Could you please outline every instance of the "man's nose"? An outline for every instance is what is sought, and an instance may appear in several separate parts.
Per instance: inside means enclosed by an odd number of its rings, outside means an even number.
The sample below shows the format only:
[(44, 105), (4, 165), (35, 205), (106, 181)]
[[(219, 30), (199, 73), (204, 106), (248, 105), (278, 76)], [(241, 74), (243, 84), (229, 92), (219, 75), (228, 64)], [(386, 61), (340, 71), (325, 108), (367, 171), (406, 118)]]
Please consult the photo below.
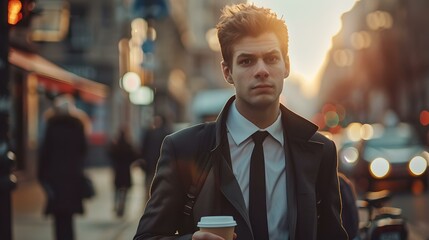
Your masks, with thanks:
[(256, 67), (255, 77), (259, 79), (259, 78), (264, 79), (268, 78), (269, 74), (269, 72), (265, 63), (261, 60), (259, 60), (255, 67)]

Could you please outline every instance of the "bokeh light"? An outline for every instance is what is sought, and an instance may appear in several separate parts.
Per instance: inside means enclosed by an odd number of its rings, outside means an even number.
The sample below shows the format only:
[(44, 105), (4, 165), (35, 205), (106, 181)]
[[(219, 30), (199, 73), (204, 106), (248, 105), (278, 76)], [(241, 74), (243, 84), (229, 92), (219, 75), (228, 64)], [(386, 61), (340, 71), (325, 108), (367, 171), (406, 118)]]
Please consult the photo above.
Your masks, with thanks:
[(136, 91), (141, 85), (141, 80), (138, 74), (134, 72), (129, 72), (125, 73), (121, 80), (121, 85), (120, 85), (125, 91), (130, 92)]
[(425, 110), (424, 110), (420, 112), (420, 121), (421, 125), (426, 126), (428, 126), (429, 124), (429, 111)]
[(354, 122), (356, 123), (351, 123), (347, 128), (346, 134), (347, 134), (348, 139), (350, 139), (352, 141), (357, 141), (361, 140), (361, 128), (362, 124), (360, 123)]
[(388, 161), (386, 159), (382, 158), (377, 158), (373, 160), (370, 165), (370, 171), (373, 176), (377, 178), (382, 178), (386, 176), (389, 173), (390, 169), (390, 165)]

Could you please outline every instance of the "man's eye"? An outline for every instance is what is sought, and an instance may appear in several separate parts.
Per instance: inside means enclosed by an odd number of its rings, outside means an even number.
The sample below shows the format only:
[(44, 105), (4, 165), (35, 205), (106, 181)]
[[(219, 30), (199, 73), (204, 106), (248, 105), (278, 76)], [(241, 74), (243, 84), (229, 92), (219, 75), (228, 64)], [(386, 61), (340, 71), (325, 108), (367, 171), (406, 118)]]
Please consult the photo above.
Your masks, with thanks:
[(265, 60), (267, 63), (272, 64), (278, 63), (280, 59), (278, 56), (268, 56), (270, 57), (266, 57)]
[(252, 59), (243, 59), (239, 61), (239, 64), (242, 65), (250, 65), (252, 63)]

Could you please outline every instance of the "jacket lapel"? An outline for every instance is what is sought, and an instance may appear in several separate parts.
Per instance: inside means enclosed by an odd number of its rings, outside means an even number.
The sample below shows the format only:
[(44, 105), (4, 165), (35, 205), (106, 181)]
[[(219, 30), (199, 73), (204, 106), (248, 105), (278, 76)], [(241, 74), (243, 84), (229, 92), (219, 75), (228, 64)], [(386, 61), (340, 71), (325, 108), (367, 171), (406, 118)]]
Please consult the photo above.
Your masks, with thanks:
[[(285, 142), (285, 149), (287, 192), (287, 205), (290, 240), (296, 238), (297, 221), (298, 213), (301, 217), (301, 211), (305, 211), (305, 209), (299, 209), (298, 201), (302, 200), (298, 197), (301, 193), (314, 192), (315, 186), (314, 182), (317, 178), (318, 166), (321, 158), (322, 144), (310, 141), (310, 139), (318, 128), (313, 124), (304, 119), (282, 106), (281, 108)], [(315, 226), (308, 224), (309, 230), (308, 228), (309, 233)]]
[(221, 191), (225, 197), (238, 212), (242, 217), (245, 221), (250, 230), (251, 227), (247, 209), (246, 210), (244, 199), (241, 193), (241, 189), (234, 175), (232, 170), (226, 160), (223, 157), (219, 163), (219, 171), (221, 176), (220, 181), (220, 187)]
[[(226, 213), (233, 215), (240, 227), (236, 229), (237, 233), (244, 239), (252, 239), (252, 235), (251, 231), (250, 222), (244, 200), (238, 183), (236, 180), (232, 170), (229, 165), (227, 160), (218, 148), (212, 152), (210, 160), (213, 164), (209, 172), (199, 195), (205, 197), (198, 197), (195, 203), (194, 210), (194, 220), (199, 220), (202, 216), (209, 215), (217, 215)], [(228, 203), (229, 208), (224, 205), (220, 204), (217, 190), (220, 190), (221, 194)]]
[(244, 220), (250, 232), (247, 234), (251, 234), (251, 226), (250, 221), (243, 197), (241, 191), (241, 189), (234, 175), (233, 171), (231, 167), (231, 162), (226, 131), (226, 121), (230, 106), (235, 101), (235, 95), (228, 100), (220, 114), (216, 122), (216, 144), (215, 148), (212, 152), (215, 157), (218, 161), (214, 166), (218, 168), (220, 179), (220, 189), (222, 193), (225, 197), (231, 204), (241, 216)]

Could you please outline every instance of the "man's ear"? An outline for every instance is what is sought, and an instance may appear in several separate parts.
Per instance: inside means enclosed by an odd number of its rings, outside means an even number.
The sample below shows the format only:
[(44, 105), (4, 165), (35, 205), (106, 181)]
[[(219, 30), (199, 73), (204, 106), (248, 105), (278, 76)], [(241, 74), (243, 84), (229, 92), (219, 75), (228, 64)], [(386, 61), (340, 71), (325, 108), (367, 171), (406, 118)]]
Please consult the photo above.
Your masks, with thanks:
[(285, 63), (285, 69), (286, 69), (284, 78), (287, 78), (289, 76), (290, 72), (290, 65), (289, 56), (286, 56), (284, 61)]
[(222, 71), (225, 81), (229, 83), (230, 84), (234, 84), (233, 80), (231, 76), (231, 72), (230, 69), (225, 61), (222, 61), (221, 64)]

